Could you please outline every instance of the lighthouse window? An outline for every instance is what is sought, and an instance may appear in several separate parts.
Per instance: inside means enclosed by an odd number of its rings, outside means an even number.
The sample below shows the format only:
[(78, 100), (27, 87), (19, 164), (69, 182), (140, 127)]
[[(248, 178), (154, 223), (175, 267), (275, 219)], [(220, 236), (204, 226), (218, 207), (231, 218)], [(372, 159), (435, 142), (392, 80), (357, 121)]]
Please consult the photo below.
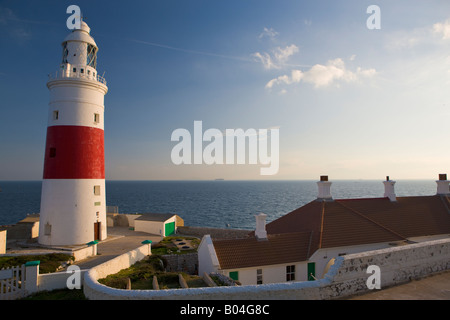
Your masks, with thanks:
[(80, 73), (84, 73), (84, 69), (82, 67), (80, 70)]
[(91, 67), (96, 68), (97, 49), (96, 47), (90, 44), (88, 44), (87, 49), (87, 59), (86, 64)]
[(63, 50), (62, 64), (63, 63), (68, 63), (67, 59), (68, 55), (67, 43), (64, 43)]
[(56, 110), (54, 111), (53, 112), (53, 120), (58, 120), (59, 118), (59, 112), (60, 111)]
[(95, 123), (99, 123), (100, 121), (100, 115), (96, 113), (94, 115), (94, 121)]
[(49, 153), (49, 157), (51, 158), (55, 158), (56, 156), (56, 148), (50, 148)]
[(94, 195), (100, 195), (100, 187), (101, 186), (98, 185), (94, 186)]
[(74, 66), (73, 70), (74, 74), (76, 72), (76, 68)]

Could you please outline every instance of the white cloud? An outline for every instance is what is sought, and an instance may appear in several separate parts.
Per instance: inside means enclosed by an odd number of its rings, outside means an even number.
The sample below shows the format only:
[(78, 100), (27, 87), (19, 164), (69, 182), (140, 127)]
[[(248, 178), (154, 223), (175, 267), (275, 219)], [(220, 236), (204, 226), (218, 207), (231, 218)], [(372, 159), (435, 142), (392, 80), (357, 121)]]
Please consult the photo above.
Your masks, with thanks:
[(272, 55), (266, 52), (261, 53), (259, 52), (254, 53), (252, 56), (258, 59), (263, 65), (267, 69), (279, 69), (289, 58), (291, 56), (299, 51), (299, 49), (296, 45), (292, 44), (292, 45), (284, 47), (286, 48), (277, 47), (272, 51)]
[(387, 38), (386, 45), (387, 50), (401, 50), (405, 49), (409, 50), (413, 48), (421, 46), (423, 47), (433, 45), (440, 45), (444, 42), (441, 40), (446, 40), (450, 39), (450, 19), (445, 20), (447, 21), (442, 22), (438, 22), (430, 26), (421, 27), (410, 30), (402, 30), (390, 33)]
[(376, 69), (362, 69), (359, 66), (355, 72), (346, 69), (344, 61), (340, 58), (337, 58), (333, 60), (329, 60), (326, 65), (318, 64), (312, 66), (309, 70), (304, 72), (300, 70), (292, 70), (290, 75), (283, 75), (269, 81), (266, 85), (266, 89), (270, 89), (275, 85), (300, 83), (302, 81), (308, 83), (313, 84), (315, 88), (324, 87), (328, 86), (337, 81), (353, 82), (365, 77), (373, 77), (376, 73)]
[(264, 27), (264, 29), (262, 33), (258, 36), (259, 39), (263, 39), (263, 38), (267, 37), (272, 40), (273, 40), (280, 34), (272, 28), (270, 28)]
[(279, 62), (282, 63), (286, 62), (290, 56), (291, 56), (299, 51), (299, 49), (296, 45), (292, 44), (293, 45), (288, 46), (283, 49), (279, 47), (276, 48), (274, 52), (275, 59)]
[(261, 53), (257, 52), (253, 54), (254, 57), (260, 60), (261, 63), (263, 64), (264, 68), (268, 69), (279, 68), (273, 61), (271, 56), (267, 53)]
[(442, 35), (442, 39), (447, 40), (445, 39), (450, 39), (450, 19), (449, 19), (442, 23), (437, 23), (433, 25), (433, 29), (434, 33), (436, 33)]

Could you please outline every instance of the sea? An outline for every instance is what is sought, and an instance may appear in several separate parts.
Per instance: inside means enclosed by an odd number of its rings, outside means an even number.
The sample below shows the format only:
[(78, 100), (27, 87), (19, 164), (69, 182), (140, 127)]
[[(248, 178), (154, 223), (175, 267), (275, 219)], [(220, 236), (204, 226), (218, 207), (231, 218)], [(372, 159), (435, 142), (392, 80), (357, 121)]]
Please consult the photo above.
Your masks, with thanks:
[[(261, 213), (267, 214), (267, 222), (272, 221), (296, 209), (317, 198), (317, 185), (315, 180), (249, 181), (232, 181), (224, 180), (202, 181), (110, 181), (106, 180), (106, 205), (111, 206), (117, 206), (120, 213), (173, 213), (179, 215), (187, 226), (222, 228), (251, 229), (255, 227), (255, 215)], [(41, 181), (0, 181), (0, 225), (7, 225), (14, 224), (23, 219), (29, 214), (40, 212)], [(383, 197), (384, 187), (381, 180), (332, 180), (331, 191), (333, 198), (338, 199), (376, 197)], [(396, 182), (395, 189), (397, 196), (413, 196), (432, 195), (436, 194), (436, 182), (432, 180), (404, 180)]]

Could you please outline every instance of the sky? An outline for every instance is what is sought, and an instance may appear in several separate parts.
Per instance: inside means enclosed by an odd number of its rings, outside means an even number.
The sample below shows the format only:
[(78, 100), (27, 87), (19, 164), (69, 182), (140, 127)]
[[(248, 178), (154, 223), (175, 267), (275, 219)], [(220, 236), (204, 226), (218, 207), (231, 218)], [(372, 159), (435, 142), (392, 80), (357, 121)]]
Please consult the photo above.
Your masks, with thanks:
[[(219, 178), (230, 180), (288, 180), (318, 179), (320, 175), (328, 175), (330, 179), (384, 179), (388, 175), (393, 179), (437, 179), (439, 173), (450, 173), (450, 151), (448, 147), (450, 106), (450, 2), (445, 0), (415, 1), (328, 1), (212, 0), (119, 1), (60, 1), (2, 0), (0, 6), (0, 180), (42, 180), (49, 94), (46, 84), (47, 75), (56, 71), (61, 60), (61, 43), (70, 31), (66, 26), (68, 6), (74, 4), (79, 6), (99, 48), (97, 71), (107, 79), (108, 91), (105, 97), (105, 166), (107, 180), (209, 180)], [(259, 134), (258, 141), (266, 142), (273, 154), (278, 150), (278, 170), (273, 175), (261, 175), (261, 168), (268, 167), (260, 158), (253, 164), (248, 160), (243, 164), (174, 164), (171, 151), (181, 142), (170, 139), (175, 130), (184, 129), (195, 138), (194, 121), (201, 121), (203, 130), (212, 129), (224, 133), (229, 129), (278, 130), (278, 144), (271, 144)], [(379, 11), (367, 11), (370, 5), (378, 5)], [(204, 140), (200, 150), (204, 151), (210, 142)]]

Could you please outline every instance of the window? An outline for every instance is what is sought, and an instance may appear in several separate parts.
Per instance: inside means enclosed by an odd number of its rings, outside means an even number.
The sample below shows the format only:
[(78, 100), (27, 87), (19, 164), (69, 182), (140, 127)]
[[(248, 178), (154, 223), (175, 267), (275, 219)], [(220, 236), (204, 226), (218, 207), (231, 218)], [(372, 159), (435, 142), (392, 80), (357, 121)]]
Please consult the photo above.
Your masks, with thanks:
[(56, 156), (56, 148), (50, 148), (49, 153), (49, 157), (51, 158), (55, 158)]
[(63, 46), (63, 52), (62, 63), (68, 63), (67, 56), (68, 58), (68, 52), (69, 54), (67, 47), (67, 42), (65, 42)]
[(84, 73), (84, 69), (82, 67), (80, 70), (80, 73)]
[(263, 284), (263, 278), (262, 269), (257, 269), (257, 284)]
[(76, 68), (74, 66), (73, 70), (74, 74), (76, 72)]
[(94, 45), (88, 44), (87, 47), (87, 58), (86, 65), (91, 67), (96, 68), (97, 56), (97, 49)]
[(94, 116), (94, 121), (95, 123), (99, 123), (100, 121), (100, 115), (97, 113), (95, 113)]
[(59, 118), (59, 112), (60, 111), (56, 110), (54, 111), (53, 112), (53, 120), (58, 120)]
[(94, 186), (94, 195), (100, 195), (100, 187), (101, 186), (98, 185)]
[(44, 234), (47, 235), (51, 235), (51, 224), (50, 224), (47, 222), (44, 228)]
[(290, 266), (286, 266), (286, 281), (294, 281), (295, 279), (295, 265), (288, 265)]
[(94, 206), (101, 206), (101, 202), (94, 202)]

